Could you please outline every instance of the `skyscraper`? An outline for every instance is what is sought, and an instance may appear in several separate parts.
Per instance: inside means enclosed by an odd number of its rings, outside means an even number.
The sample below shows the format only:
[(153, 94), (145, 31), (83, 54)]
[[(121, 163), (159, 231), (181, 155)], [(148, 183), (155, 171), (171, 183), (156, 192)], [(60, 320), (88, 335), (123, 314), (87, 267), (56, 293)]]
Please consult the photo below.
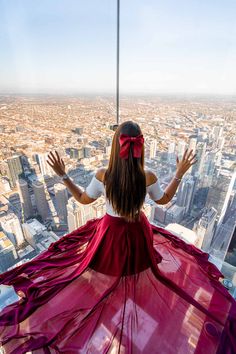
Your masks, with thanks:
[(7, 174), (9, 178), (11, 187), (13, 187), (14, 188), (16, 186), (16, 182), (19, 176), (24, 176), (24, 173), (22, 160), (20, 155), (15, 155), (10, 158), (7, 159)]
[(38, 153), (37, 156), (37, 161), (39, 165), (41, 173), (44, 177), (46, 175), (51, 176), (55, 174), (53, 170), (49, 164), (47, 162), (47, 153)]
[(176, 159), (175, 154), (175, 142), (171, 142), (169, 145), (168, 150), (168, 160), (171, 164), (171, 162), (175, 163)]
[[(190, 138), (189, 145), (188, 150), (189, 148), (189, 152), (192, 148), (193, 152), (192, 150), (192, 155), (190, 156), (192, 156), (196, 153), (197, 139), (195, 138)], [(190, 167), (188, 171), (188, 173), (192, 173), (192, 170), (194, 165), (190, 166)]]
[(36, 206), (38, 211), (38, 213), (41, 217), (44, 222), (47, 218), (49, 213), (49, 209), (47, 201), (45, 192), (44, 185), (42, 182), (38, 181), (33, 181), (32, 184), (33, 189), (34, 193)]
[(197, 235), (199, 240), (199, 247), (206, 252), (208, 252), (214, 234), (214, 230), (217, 213), (216, 209), (213, 207), (209, 207), (211, 208), (205, 208), (201, 217), (198, 222), (198, 224), (196, 230)]
[(192, 173), (194, 176), (197, 172), (198, 173), (201, 175), (203, 174), (203, 170), (206, 156), (206, 143), (204, 142), (199, 142), (197, 143), (196, 152), (197, 156), (195, 157), (197, 160), (197, 162), (193, 165), (192, 166)]
[(78, 228), (86, 223), (86, 221), (94, 217), (92, 208), (89, 204), (87, 205), (83, 205), (81, 204), (72, 197), (71, 197), (68, 202), (67, 207), (67, 212), (68, 226), (69, 232), (71, 232)]
[(190, 175), (185, 175), (179, 186), (177, 193), (177, 198), (176, 205), (183, 207), (185, 207), (185, 214), (189, 212), (191, 205), (192, 198), (194, 189), (194, 181), (192, 176)]
[(157, 140), (155, 139), (153, 139), (150, 144), (150, 153), (149, 158), (151, 159), (156, 157), (157, 145)]
[(213, 184), (208, 193), (206, 204), (206, 206), (210, 207), (212, 206), (217, 210), (219, 217), (218, 222), (218, 226), (222, 221), (223, 219), (229, 202), (230, 196), (232, 192), (235, 181), (236, 175), (236, 171), (233, 173), (227, 170), (221, 170), (219, 173), (218, 177), (214, 178), (213, 180)]
[(227, 174), (230, 179), (230, 182), (228, 186), (227, 192), (225, 196), (224, 202), (222, 207), (218, 222), (218, 224), (221, 224), (224, 218), (229, 202), (231, 194), (233, 190), (236, 179), (236, 169), (230, 178), (230, 175), (229, 177), (230, 172), (226, 174), (227, 177)]
[(30, 196), (28, 185), (26, 181), (22, 179), (20, 179), (16, 182), (22, 205), (23, 213), (24, 217), (24, 221), (33, 216), (33, 208)]
[(12, 243), (17, 246), (21, 246), (24, 242), (24, 238), (20, 222), (19, 218), (12, 212), (10, 212), (0, 218), (0, 224), (3, 230)]
[(58, 183), (54, 185), (55, 196), (56, 204), (56, 208), (59, 219), (61, 223), (66, 224), (67, 222), (67, 208), (66, 208), (68, 201), (68, 194), (66, 186), (60, 183)]
[(189, 148), (190, 150), (193, 149), (193, 154), (195, 154), (196, 150), (197, 143), (197, 139), (195, 138), (191, 138), (189, 144)]
[(216, 151), (214, 150), (215, 151), (211, 151), (207, 154), (206, 155), (206, 159), (205, 172), (207, 175), (212, 177), (215, 169), (216, 161)]
[(10, 267), (15, 264), (16, 261), (18, 257), (16, 250), (13, 244), (7, 236), (1, 230), (0, 232), (0, 272), (4, 272), (5, 271)]
[(177, 151), (177, 155), (179, 159), (180, 160), (181, 160), (184, 154), (186, 148), (186, 144), (185, 142), (180, 140), (179, 142), (178, 140)]
[(226, 247), (226, 252), (225, 261), (236, 267), (236, 221), (233, 228), (230, 239), (230, 241), (227, 248)]

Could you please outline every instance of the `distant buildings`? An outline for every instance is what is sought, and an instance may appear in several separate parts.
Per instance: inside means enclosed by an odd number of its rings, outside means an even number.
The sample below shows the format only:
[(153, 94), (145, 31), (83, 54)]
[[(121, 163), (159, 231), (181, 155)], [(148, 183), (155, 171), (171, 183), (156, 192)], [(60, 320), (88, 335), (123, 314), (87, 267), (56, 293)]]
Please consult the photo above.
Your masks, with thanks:
[[(99, 198), (92, 204), (82, 205), (73, 198), (68, 199), (71, 194), (56, 175), (47, 162), (48, 158), (46, 151), (57, 149), (64, 158), (69, 173), (76, 183), (84, 187), (88, 184), (92, 173), (98, 168), (107, 165), (111, 149), (112, 139), (116, 127), (109, 105), (113, 106), (113, 100), (102, 98), (87, 100), (66, 97), (66, 105), (55, 99), (37, 99), (24, 97), (24, 100), (16, 98), (4, 108), (4, 113), (1, 117), (0, 138), (0, 201), (0, 215), (5, 253), (0, 250), (0, 267), (32, 258), (34, 253), (38, 253), (46, 249), (56, 238), (50, 230), (54, 228), (61, 235), (68, 225), (70, 233), (92, 218), (103, 216), (106, 210), (104, 198)], [(207, 102), (191, 100), (187, 102), (175, 100), (174, 104), (170, 100), (138, 98), (134, 100), (124, 99), (122, 106), (122, 115), (139, 123), (148, 144), (145, 154), (145, 165), (157, 174), (163, 184), (167, 186), (175, 173), (176, 155), (181, 159), (187, 147), (197, 155), (198, 162), (191, 167), (183, 178), (172, 201), (165, 205), (158, 205), (149, 200), (145, 201), (143, 209), (149, 220), (164, 227), (174, 225), (172, 231), (187, 242), (192, 242), (205, 250), (230, 263), (235, 265), (235, 217), (236, 213), (232, 197), (236, 187), (233, 172), (235, 160), (235, 123), (232, 119), (232, 110), (229, 102), (217, 104), (211, 101)], [(35, 121), (39, 116), (41, 125), (34, 126)], [(23, 117), (19, 126), (17, 117)], [(11, 119), (13, 113), (17, 120)], [(21, 220), (21, 206), (23, 219)], [(182, 228), (180, 224), (187, 225)], [(39, 216), (39, 220), (33, 218)]]

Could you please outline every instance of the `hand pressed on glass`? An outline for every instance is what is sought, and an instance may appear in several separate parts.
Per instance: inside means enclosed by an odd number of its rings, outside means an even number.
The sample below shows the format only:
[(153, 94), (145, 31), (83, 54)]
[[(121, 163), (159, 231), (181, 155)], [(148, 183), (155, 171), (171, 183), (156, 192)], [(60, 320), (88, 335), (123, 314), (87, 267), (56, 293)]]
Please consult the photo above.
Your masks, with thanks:
[(47, 159), (47, 162), (53, 169), (57, 175), (62, 176), (65, 174), (65, 164), (62, 158), (61, 159), (57, 151), (55, 151), (55, 156), (51, 150), (48, 156), (49, 161), (50, 159), (50, 163)]
[(193, 149), (190, 150), (190, 152), (188, 152), (188, 149), (186, 149), (183, 156), (181, 161), (179, 161), (178, 155), (176, 158), (177, 168), (176, 175), (180, 176), (181, 177), (185, 174), (190, 167), (198, 161), (198, 160), (193, 161), (197, 154), (194, 154), (190, 159), (190, 157), (192, 153)]

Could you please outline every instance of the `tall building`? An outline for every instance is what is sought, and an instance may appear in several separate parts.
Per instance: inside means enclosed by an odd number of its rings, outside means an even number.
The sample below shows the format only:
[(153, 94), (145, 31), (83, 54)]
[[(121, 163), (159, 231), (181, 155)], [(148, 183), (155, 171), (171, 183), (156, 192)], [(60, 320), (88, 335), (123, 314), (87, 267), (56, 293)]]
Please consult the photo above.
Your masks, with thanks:
[(176, 205), (177, 204), (173, 204), (167, 211), (166, 213), (165, 222), (166, 224), (173, 223), (181, 223), (182, 219), (183, 221), (185, 207)]
[(91, 150), (92, 150), (90, 146), (84, 146), (84, 157), (87, 158), (91, 157)]
[(71, 197), (68, 202), (67, 207), (67, 212), (68, 226), (69, 232), (71, 232), (83, 225), (90, 219), (94, 217), (93, 211), (91, 208), (90, 204), (86, 205), (83, 205), (78, 202), (73, 198), (75, 197)]
[(47, 218), (49, 214), (49, 209), (47, 201), (45, 192), (44, 185), (42, 182), (36, 180), (32, 182), (32, 186), (34, 193), (35, 198), (35, 202), (37, 209), (38, 213), (41, 217), (44, 222)]
[(227, 257), (228, 261), (230, 257), (230, 263), (234, 262), (236, 256), (235, 241), (235, 232), (236, 222), (235, 218), (236, 210), (236, 195), (235, 191), (231, 198), (226, 211), (223, 218), (222, 217), (222, 222), (218, 222), (217, 228), (210, 248), (210, 253), (214, 255), (223, 261)]
[(211, 208), (205, 208), (201, 217), (198, 222), (197, 226), (196, 231), (199, 241), (199, 246), (203, 251), (208, 252), (214, 235), (216, 218), (217, 216), (217, 212), (215, 208), (213, 207), (209, 207)]
[(15, 248), (13, 244), (7, 236), (7, 235), (0, 231), (0, 272), (4, 272), (8, 270), (9, 267), (13, 266), (16, 262), (18, 258), (18, 256)]
[(157, 140), (155, 139), (153, 139), (150, 144), (150, 153), (149, 158), (151, 159), (156, 157), (157, 147)]
[(47, 162), (47, 153), (38, 153), (36, 158), (40, 168), (41, 173), (44, 177), (46, 175), (51, 176), (55, 174), (53, 170), (49, 164)]
[(11, 191), (10, 182), (9, 184), (8, 178), (1, 178), (0, 183), (0, 195)]
[(227, 254), (229, 247), (231, 241), (233, 237), (235, 229), (235, 222), (233, 223), (227, 222), (218, 226), (215, 232), (215, 234), (213, 240), (210, 247), (209, 253), (223, 262)]
[(66, 208), (68, 201), (68, 192), (66, 186), (60, 183), (58, 183), (54, 185), (55, 198), (56, 202), (56, 208), (59, 219), (61, 223), (66, 224), (67, 224), (67, 208)]
[(180, 140), (179, 142), (178, 140), (177, 151), (177, 155), (179, 159), (179, 161), (181, 160), (187, 147), (185, 142)]
[(212, 177), (213, 176), (216, 164), (216, 151), (210, 151), (206, 156), (205, 172), (207, 175)]
[(24, 176), (24, 173), (22, 160), (20, 155), (15, 155), (10, 158), (7, 159), (7, 174), (10, 181), (10, 184), (13, 189), (16, 185), (16, 181), (17, 181), (19, 176), (22, 177)]
[(223, 135), (223, 128), (224, 130), (223, 126), (214, 126), (212, 130), (212, 135), (211, 133), (213, 140), (213, 147), (218, 147), (219, 143), (221, 146), (222, 142), (219, 142), (219, 139), (221, 139)]
[(97, 218), (101, 217), (105, 214), (106, 210), (106, 208), (105, 199), (101, 197), (96, 200), (96, 201), (91, 204), (91, 209), (92, 209), (91, 213), (91, 217), (95, 217)]
[(185, 175), (178, 188), (177, 195), (176, 205), (186, 208), (184, 214), (188, 213), (190, 209), (191, 205), (192, 197), (193, 197), (194, 185), (195, 184), (192, 176), (190, 175)]
[(16, 246), (20, 246), (25, 242), (19, 218), (12, 212), (10, 212), (0, 218), (0, 224), (3, 231), (14, 245)]
[(217, 144), (217, 149), (218, 147), (221, 151), (223, 149), (225, 142), (225, 137), (221, 136), (223, 137), (219, 137)]
[(55, 233), (51, 231), (47, 231), (47, 230), (46, 226), (41, 223), (36, 219), (30, 219), (23, 223), (22, 226), (25, 237), (28, 242), (36, 252), (42, 252), (48, 248), (52, 242), (56, 242), (59, 238)]
[(212, 206), (217, 210), (219, 217), (218, 221), (218, 225), (221, 223), (224, 217), (230, 198), (234, 185), (236, 176), (236, 171), (232, 173), (231, 171), (223, 170), (222, 169), (219, 173), (218, 177), (214, 178), (213, 181), (212, 188), (210, 188), (208, 194), (206, 204), (207, 208)]
[(28, 186), (27, 182), (23, 179), (20, 179), (16, 182), (21, 201), (24, 219), (25, 222), (26, 220), (34, 215), (33, 210), (33, 208), (31, 200)]
[(79, 157), (78, 153), (78, 149), (76, 148), (70, 148), (70, 158), (73, 159), (78, 159), (78, 155)]
[(171, 164), (171, 162), (175, 163), (176, 162), (175, 149), (175, 142), (171, 142), (169, 145), (168, 150), (168, 160)]
[[(192, 155), (190, 156), (192, 156), (196, 153), (197, 139), (192, 137), (191, 139), (190, 137), (189, 146), (188, 148), (190, 152), (191, 148), (193, 151), (192, 150)], [(193, 165), (191, 166), (190, 167), (188, 171), (188, 173), (192, 173)]]
[(174, 153), (175, 151), (175, 142), (171, 142), (168, 147), (168, 154)]
[(196, 150), (197, 156), (195, 157), (197, 160), (197, 162), (193, 165), (192, 166), (192, 173), (194, 176), (197, 172), (200, 175), (204, 174), (203, 173), (204, 166), (206, 155), (206, 143), (204, 142), (199, 142), (198, 141)]
[(189, 150), (193, 149), (193, 154), (195, 154), (197, 145), (197, 139), (195, 138), (191, 138), (189, 144)]
[[(218, 224), (222, 223), (227, 209), (229, 203), (230, 197), (232, 193), (236, 179), (236, 170), (235, 170), (230, 179), (230, 182), (228, 186), (227, 192), (225, 196), (224, 202), (222, 207), (218, 222)], [(225, 174), (228, 175), (229, 178), (229, 174)]]
[(236, 222), (235, 220), (235, 224), (231, 234), (230, 241), (227, 248), (226, 247), (226, 252), (225, 261), (234, 266), (235, 268), (236, 266)]
[(85, 153), (84, 148), (80, 148), (79, 150), (78, 148), (78, 159), (83, 159), (85, 157)]
[(153, 221), (160, 224), (165, 225), (165, 223), (166, 213), (170, 206), (166, 205), (157, 205), (157, 204), (153, 206)]

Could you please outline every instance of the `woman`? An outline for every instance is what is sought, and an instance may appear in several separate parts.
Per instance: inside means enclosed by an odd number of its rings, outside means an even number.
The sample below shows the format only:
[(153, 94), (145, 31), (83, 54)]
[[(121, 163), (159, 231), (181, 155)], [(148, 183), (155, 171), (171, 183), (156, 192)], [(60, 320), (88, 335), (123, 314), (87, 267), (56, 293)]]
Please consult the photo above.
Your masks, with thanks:
[(144, 140), (139, 125), (130, 121), (121, 124), (117, 129), (114, 135), (108, 169), (99, 169), (84, 193), (74, 184), (65, 173), (65, 164), (58, 154), (50, 153), (48, 162), (57, 174), (63, 177), (64, 182), (76, 200), (83, 204), (91, 203), (104, 193), (106, 201), (106, 213), (103, 217), (90, 220), (84, 225), (51, 244), (49, 248), (31, 261), (0, 275), (0, 283), (13, 286), (16, 291), (22, 294), (21, 300), (6, 307), (0, 314), (0, 339), (6, 353), (20, 354), (29, 351), (37, 353), (114, 353), (168, 353), (233, 353), (235, 349), (235, 302), (218, 279), (223, 276), (214, 265), (208, 261), (208, 255), (195, 247), (186, 243), (164, 229), (150, 224), (142, 210), (146, 192), (158, 204), (166, 204), (172, 199), (183, 175), (196, 161), (192, 151), (186, 150), (181, 161), (177, 160), (177, 168), (175, 176), (164, 192), (160, 186), (158, 178), (152, 172), (144, 170)]

